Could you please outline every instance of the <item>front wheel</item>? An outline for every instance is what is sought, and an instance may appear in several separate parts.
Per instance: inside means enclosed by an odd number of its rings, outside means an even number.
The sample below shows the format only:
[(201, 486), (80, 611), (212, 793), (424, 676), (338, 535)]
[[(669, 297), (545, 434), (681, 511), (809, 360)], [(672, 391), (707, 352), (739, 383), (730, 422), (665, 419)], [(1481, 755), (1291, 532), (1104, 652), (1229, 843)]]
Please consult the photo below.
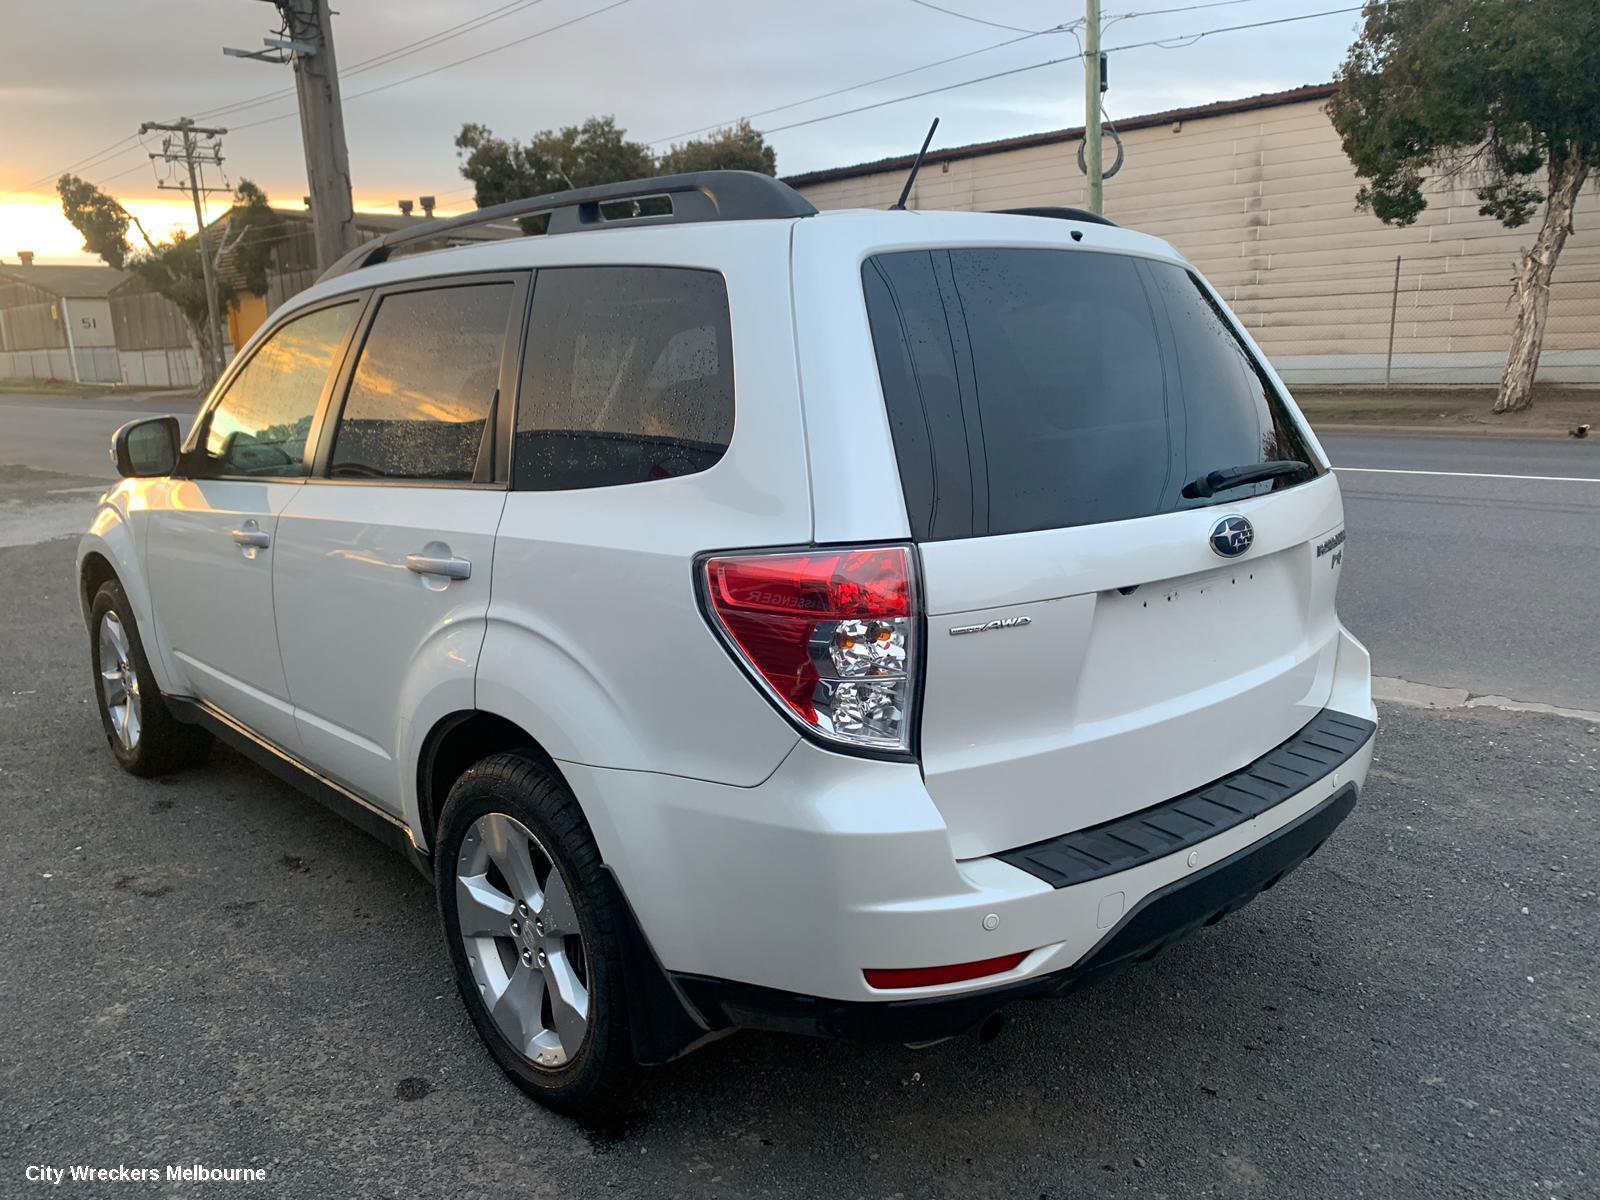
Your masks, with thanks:
[(110, 579), (96, 592), (91, 608), (91, 656), (95, 677), (97, 702), (106, 738), (120, 765), (134, 775), (147, 777), (203, 762), (211, 750), (211, 738), (203, 729), (182, 723), (172, 716), (151, 670), (131, 609), (119, 582)]
[(440, 912), (458, 987), (475, 1026), (499, 1065), (518, 1086), (551, 1108), (592, 1119), (625, 1115), (647, 1074), (633, 1059), (620, 945), (620, 926), (598, 851), (575, 798), (562, 780), (531, 755), (496, 754), (476, 764), (452, 787), (441, 822), (435, 860)]

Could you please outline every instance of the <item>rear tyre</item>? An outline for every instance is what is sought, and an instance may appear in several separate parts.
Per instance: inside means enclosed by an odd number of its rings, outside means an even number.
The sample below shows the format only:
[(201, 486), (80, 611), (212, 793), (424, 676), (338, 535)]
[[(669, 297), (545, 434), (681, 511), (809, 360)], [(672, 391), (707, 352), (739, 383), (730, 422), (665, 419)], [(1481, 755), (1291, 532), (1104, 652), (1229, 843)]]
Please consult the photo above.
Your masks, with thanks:
[(209, 733), (173, 718), (150, 667), (129, 602), (118, 582), (110, 579), (97, 591), (91, 607), (90, 642), (97, 703), (108, 744), (121, 767), (138, 777), (150, 777), (206, 761), (213, 743)]
[(451, 789), (441, 821), (434, 863), (441, 919), (459, 990), (474, 1024), (497, 1063), (520, 1088), (554, 1110), (602, 1121), (627, 1115), (648, 1075), (632, 1053), (618, 919), (598, 850), (575, 798), (562, 780), (535, 757), (516, 752), (492, 755), (471, 767)]

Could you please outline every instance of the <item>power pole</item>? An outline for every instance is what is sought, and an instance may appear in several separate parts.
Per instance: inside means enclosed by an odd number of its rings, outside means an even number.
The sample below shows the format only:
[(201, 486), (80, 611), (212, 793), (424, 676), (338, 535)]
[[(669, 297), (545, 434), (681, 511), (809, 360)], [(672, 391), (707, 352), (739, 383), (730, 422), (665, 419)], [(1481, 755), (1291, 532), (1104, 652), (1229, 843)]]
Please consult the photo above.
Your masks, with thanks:
[(206, 192), (226, 189), (208, 188), (203, 185), (203, 166), (206, 162), (219, 167), (223, 161), (219, 138), (228, 131), (219, 127), (197, 127), (189, 117), (172, 123), (144, 122), (138, 132), (162, 131), (167, 133), (161, 152), (150, 154), (151, 159), (185, 165), (188, 183), (158, 183), (161, 189), (186, 191), (191, 195), (197, 224), (198, 248), (206, 297), (210, 338), (205, 368), (209, 384), (220, 377), (223, 368), (221, 327), (216, 283), (211, 255), (206, 246), (203, 197)]
[(1084, 141), (1087, 184), (1087, 206), (1091, 212), (1103, 215), (1103, 155), (1101, 117), (1101, 94), (1103, 90), (1101, 70), (1101, 0), (1085, 0), (1085, 112)]
[(332, 30), (329, 0), (271, 0), (284, 18), (280, 36), (263, 39), (265, 51), (223, 50), (229, 56), (293, 64), (319, 269), (326, 269), (361, 241), (355, 225), (349, 164)]

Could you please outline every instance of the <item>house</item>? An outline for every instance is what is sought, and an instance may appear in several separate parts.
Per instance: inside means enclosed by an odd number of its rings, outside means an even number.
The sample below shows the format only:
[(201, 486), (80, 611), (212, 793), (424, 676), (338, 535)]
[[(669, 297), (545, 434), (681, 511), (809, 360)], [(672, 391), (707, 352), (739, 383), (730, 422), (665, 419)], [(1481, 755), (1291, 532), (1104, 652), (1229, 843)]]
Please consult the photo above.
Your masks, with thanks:
[(109, 296), (128, 277), (125, 272), (101, 265), (38, 265), (30, 252), (22, 252), (18, 264), (0, 263), (0, 379), (53, 379), (87, 383), (113, 383), (121, 381)]
[[(1392, 228), (1354, 207), (1359, 183), (1324, 108), (1336, 89), (1331, 83), (1115, 120), (1120, 152), (1107, 134), (1107, 170), (1121, 157), (1121, 169), (1104, 183), (1105, 212), (1114, 221), (1170, 240), (1208, 276), (1291, 384), (1494, 384), (1505, 362), (1514, 312), (1509, 284), (1518, 255), (1533, 242), (1537, 224), (1511, 230), (1480, 214), (1471, 178), (1434, 180), (1427, 208), (1412, 227)], [(1085, 181), (1076, 161), (1084, 130), (1068, 128), (929, 152), (913, 190), (909, 207), (986, 210), (1085, 204)], [(1600, 193), (1589, 187), (1579, 200), (1575, 229), (1555, 273), (1539, 379), (1554, 382), (1600, 385)], [(786, 180), (819, 208), (888, 208), (903, 186), (913, 155), (794, 175)]]

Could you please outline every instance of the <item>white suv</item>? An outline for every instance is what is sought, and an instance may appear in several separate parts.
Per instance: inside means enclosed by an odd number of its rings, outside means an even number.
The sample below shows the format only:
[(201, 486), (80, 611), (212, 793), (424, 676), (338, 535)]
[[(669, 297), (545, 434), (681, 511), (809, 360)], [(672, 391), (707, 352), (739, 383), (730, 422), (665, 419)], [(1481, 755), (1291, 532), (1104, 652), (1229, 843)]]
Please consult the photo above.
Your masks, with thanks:
[[(104, 497), (77, 559), (101, 710), (112, 752), (138, 776), (198, 762), (220, 737), (406, 852), (433, 880), (465, 1007), (497, 1061), (529, 1093), (568, 1112), (613, 1112), (655, 1065), (736, 1026), (921, 1044), (969, 1030), (991, 1036), (1008, 1001), (1070, 990), (1221, 918), (1312, 854), (1353, 806), (1373, 752), (1368, 656), (1335, 616), (1344, 537), (1339, 483), (1286, 390), (1212, 288), (1168, 244), (1066, 209), (1014, 214), (816, 211), (777, 180), (710, 172), (521, 201), (368, 244), (286, 304), (240, 353), (182, 442), (171, 418), (129, 424), (115, 439), (122, 482)], [(460, 239), (469, 221), (510, 234), (543, 232), (395, 256)]]

